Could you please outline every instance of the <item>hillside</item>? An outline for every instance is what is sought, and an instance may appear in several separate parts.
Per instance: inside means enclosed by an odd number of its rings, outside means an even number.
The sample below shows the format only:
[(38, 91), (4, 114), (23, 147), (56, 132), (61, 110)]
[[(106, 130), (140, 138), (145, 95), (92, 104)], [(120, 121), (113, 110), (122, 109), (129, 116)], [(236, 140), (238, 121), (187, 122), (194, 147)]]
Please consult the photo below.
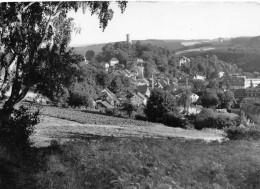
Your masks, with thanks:
[(183, 56), (192, 57), (197, 56), (201, 56), (205, 57), (209, 55), (210, 56), (214, 54), (221, 60), (225, 62), (235, 64), (244, 71), (249, 72), (260, 71), (260, 36), (253, 37), (244, 37), (232, 38), (228, 40), (221, 42), (212, 42), (199, 47), (195, 45), (189, 47), (184, 49), (181, 49), (175, 53)]
[[(175, 51), (176, 50), (185, 47), (183, 44), (191, 42), (192, 43), (199, 43), (203, 41), (205, 41), (205, 39), (191, 40), (181, 40), (183, 39), (177, 40), (167, 40), (169, 39), (163, 40), (152, 39), (149, 39), (145, 40), (138, 40), (139, 41), (144, 44), (150, 44), (155, 45), (159, 47), (168, 48)], [(97, 55), (97, 53), (102, 51), (102, 46), (103, 48), (106, 44), (107, 43), (103, 43), (101, 44), (96, 44), (88, 45), (84, 46), (74, 47), (77, 53), (84, 55), (85, 52), (89, 50), (93, 50)], [(132, 43), (136, 43), (138, 41), (133, 39)]]

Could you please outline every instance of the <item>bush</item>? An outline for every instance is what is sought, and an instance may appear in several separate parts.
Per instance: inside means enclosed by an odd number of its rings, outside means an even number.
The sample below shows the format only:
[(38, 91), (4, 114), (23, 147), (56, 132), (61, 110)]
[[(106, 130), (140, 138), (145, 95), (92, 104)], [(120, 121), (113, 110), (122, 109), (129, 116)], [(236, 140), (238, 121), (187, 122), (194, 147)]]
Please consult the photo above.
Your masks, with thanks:
[(179, 127), (183, 125), (182, 122), (183, 120), (181, 115), (176, 105), (176, 102), (174, 98), (168, 93), (160, 89), (154, 89), (151, 94), (151, 95), (148, 100), (146, 108), (145, 107), (144, 112), (148, 120), (148, 121), (161, 123), (165, 124), (169, 126)]
[(233, 126), (225, 128), (224, 130), (226, 134), (226, 137), (231, 140), (240, 140), (244, 139), (249, 140), (259, 140), (260, 138), (260, 133), (259, 129), (254, 126), (247, 126), (242, 125), (238, 126)]
[(147, 121), (147, 119), (145, 115), (143, 114), (136, 114), (135, 117), (136, 120)]
[(114, 115), (115, 111), (114, 113), (114, 108), (109, 108), (105, 109), (105, 114), (110, 116)]
[(204, 108), (201, 112), (193, 117), (194, 120), (191, 120), (191, 121), (194, 125), (195, 129), (201, 130), (201, 129), (205, 128), (209, 128), (222, 129), (228, 127), (234, 126), (238, 124), (238, 120), (230, 118), (231, 117), (221, 116), (217, 116), (215, 115), (213, 110)]
[(132, 104), (130, 100), (128, 101), (126, 101), (126, 102), (122, 104), (122, 110), (126, 112), (129, 118), (132, 114), (133, 112), (134, 111), (136, 110), (136, 107)]
[(31, 143), (29, 139), (30, 135), (33, 133), (34, 129), (34, 125), (36, 125), (39, 121), (38, 114), (39, 116), (39, 111), (32, 113), (26, 107), (22, 106), (20, 106), (18, 110), (13, 110), (13, 113), (8, 117), (4, 116), (2, 112), (0, 123), (0, 142), (5, 146), (9, 148), (14, 150), (14, 152), (20, 152), (24, 150), (29, 148), (31, 145)]
[(86, 83), (75, 83), (70, 87), (69, 91), (69, 95), (68, 102), (69, 105), (74, 107), (83, 106), (88, 107), (93, 105), (93, 100), (96, 96), (96, 92), (93, 86), (90, 85)]
[(182, 127), (186, 126), (184, 124), (184, 120), (185, 120), (180, 113), (176, 112), (168, 112), (165, 118), (164, 124), (168, 126), (177, 127)]
[(70, 94), (69, 100), (68, 103), (70, 106), (76, 107), (83, 106), (87, 107), (91, 105), (91, 102), (88, 95), (82, 92), (76, 91), (72, 91)]

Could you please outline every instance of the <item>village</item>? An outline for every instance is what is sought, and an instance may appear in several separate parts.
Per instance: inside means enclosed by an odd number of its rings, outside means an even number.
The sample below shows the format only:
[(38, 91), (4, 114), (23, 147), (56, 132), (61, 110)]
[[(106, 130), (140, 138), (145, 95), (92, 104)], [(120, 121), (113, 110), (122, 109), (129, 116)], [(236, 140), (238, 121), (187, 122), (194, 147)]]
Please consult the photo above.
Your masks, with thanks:
[(0, 2), (0, 189), (205, 189), (260, 189), (260, 67), (259, 4), (250, 2), (176, 1), (67, 1)]

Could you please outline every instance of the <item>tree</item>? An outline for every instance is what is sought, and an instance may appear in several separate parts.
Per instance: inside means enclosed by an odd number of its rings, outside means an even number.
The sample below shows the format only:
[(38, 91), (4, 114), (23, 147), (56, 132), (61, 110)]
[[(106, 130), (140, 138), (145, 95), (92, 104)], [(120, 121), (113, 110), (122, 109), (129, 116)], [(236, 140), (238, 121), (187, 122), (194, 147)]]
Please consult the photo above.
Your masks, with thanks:
[(122, 104), (122, 110), (126, 112), (130, 118), (131, 114), (132, 116), (133, 111), (137, 110), (136, 109), (136, 107), (132, 104), (130, 100), (126, 101), (126, 102)]
[(152, 122), (157, 122), (164, 123), (166, 120), (170, 112), (174, 112), (176, 113), (178, 112), (175, 100), (174, 99), (170, 94), (160, 89), (155, 88), (157, 89), (152, 90), (151, 94), (147, 102), (147, 105), (144, 111), (146, 115), (148, 120)]
[(96, 77), (96, 81), (97, 85), (102, 86), (100, 87), (104, 88), (108, 87), (111, 83), (112, 79), (111, 75), (110, 75), (104, 71), (102, 70), (98, 73), (97, 73)]
[(119, 76), (115, 76), (112, 80), (111, 83), (108, 88), (114, 93), (119, 93), (123, 91), (124, 90), (124, 86), (123, 85), (120, 77)]
[(206, 89), (203, 93), (201, 97), (200, 98), (201, 102), (203, 107), (210, 108), (214, 108), (218, 105), (219, 101), (217, 94), (212, 90), (208, 89)]
[(85, 82), (81, 83), (74, 82), (69, 88), (69, 95), (68, 104), (75, 107), (80, 106), (86, 106), (84, 107), (92, 106), (93, 100), (96, 99), (97, 96), (96, 91), (93, 86), (92, 86)]
[(253, 72), (255, 77), (258, 78), (260, 74), (260, 73), (256, 71), (254, 72)]
[(232, 105), (235, 101), (234, 94), (232, 91), (228, 90), (226, 91), (219, 91), (217, 95), (219, 99), (219, 108), (224, 108), (228, 110), (230, 110), (230, 109)]
[[(100, 28), (105, 29), (109, 20), (111, 20), (113, 16), (113, 11), (109, 8), (110, 2), (93, 1), (83, 2), (62, 2), (14, 2), (0, 3), (0, 45), (1, 55), (0, 60), (1, 62), (0, 69), (5, 68), (4, 81), (0, 86), (0, 91), (3, 91), (9, 84), (12, 89), (10, 96), (3, 106), (4, 112), (8, 115), (10, 115), (15, 104), (23, 99), (31, 87), (41, 83), (46, 74), (45, 70), (50, 68), (51, 65), (49, 57), (50, 56), (54, 57), (59, 66), (65, 59), (69, 62), (71, 61), (71, 54), (66, 52), (67, 46), (70, 40), (70, 36), (74, 28), (73, 27), (72, 19), (67, 17), (67, 13), (72, 10), (76, 11), (80, 8), (82, 8), (84, 13), (88, 7), (92, 15), (97, 14), (99, 18)], [(117, 2), (122, 12), (125, 10), (127, 2)]]
[(201, 80), (194, 80), (193, 83), (193, 88), (194, 92), (198, 92), (196, 93), (201, 92), (204, 90), (206, 85), (205, 81)]
[(88, 59), (90, 62), (95, 55), (95, 52), (93, 50), (89, 50), (85, 53), (85, 57), (87, 61)]
[(192, 92), (188, 89), (183, 89), (180, 94), (180, 97), (178, 99), (179, 106), (180, 105), (184, 107), (184, 111), (188, 111), (189, 108), (191, 103), (191, 96)]

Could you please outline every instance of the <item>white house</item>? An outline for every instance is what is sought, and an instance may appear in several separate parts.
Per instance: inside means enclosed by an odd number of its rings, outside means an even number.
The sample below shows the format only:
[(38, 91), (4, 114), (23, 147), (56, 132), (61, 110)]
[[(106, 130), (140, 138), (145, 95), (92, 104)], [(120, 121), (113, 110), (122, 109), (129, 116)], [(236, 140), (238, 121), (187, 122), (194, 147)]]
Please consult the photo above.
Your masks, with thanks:
[(221, 71), (218, 73), (220, 79), (221, 78), (224, 76), (225, 72)]
[(195, 103), (199, 98), (199, 96), (194, 93), (192, 93), (190, 97), (192, 103)]
[(194, 76), (193, 80), (203, 80), (203, 82), (206, 78), (207, 77), (203, 76), (196, 74), (196, 76)]
[(101, 62), (100, 64), (102, 68), (104, 68), (107, 72), (109, 68), (109, 63), (105, 62)]
[(114, 57), (110, 60), (109, 64), (110, 62), (110, 66), (113, 66), (119, 63), (118, 59)]
[(183, 66), (181, 65), (186, 64), (190, 62), (190, 59), (184, 56), (180, 59), (179, 64), (179, 66)]

